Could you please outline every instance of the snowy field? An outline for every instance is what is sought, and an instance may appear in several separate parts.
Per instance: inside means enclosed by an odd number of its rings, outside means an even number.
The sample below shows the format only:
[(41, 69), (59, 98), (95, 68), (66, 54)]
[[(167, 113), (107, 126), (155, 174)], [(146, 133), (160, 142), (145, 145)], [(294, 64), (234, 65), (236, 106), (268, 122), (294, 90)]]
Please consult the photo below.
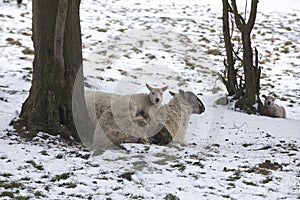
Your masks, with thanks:
[[(193, 91), (205, 103), (206, 111), (202, 115), (192, 116), (190, 125), (187, 131), (186, 145), (174, 144), (167, 146), (132, 144), (123, 145), (126, 149), (108, 150), (96, 156), (86, 148), (80, 145), (69, 146), (56, 137), (41, 133), (31, 141), (26, 141), (15, 134), (9, 124), (10, 120), (18, 116), (22, 104), (28, 95), (31, 78), (33, 55), (33, 47), (31, 39), (31, 1), (19, 7), (14, 3), (0, 3), (1, 8), (0, 15), (0, 132), (0, 199), (196, 199), (300, 199), (300, 63), (300, 0), (261, 0), (258, 7), (257, 22), (253, 31), (253, 46), (259, 50), (262, 73), (262, 94), (273, 94), (277, 96), (277, 104), (284, 106), (287, 111), (287, 119), (278, 119), (235, 112), (231, 109), (232, 105), (224, 107), (215, 105), (215, 100), (227, 93), (216, 74), (223, 69), (222, 17), (221, 0), (184, 1), (166, 0), (161, 1), (155, 0), (114, 0), (100, 1), (84, 0), (81, 4), (81, 18), (85, 82), (86, 88), (119, 93), (146, 92), (144, 85), (147, 82), (159, 86), (168, 84), (173, 92), (181, 89)], [(131, 91), (120, 90), (123, 83), (127, 83)], [(166, 94), (165, 104), (171, 96)]]

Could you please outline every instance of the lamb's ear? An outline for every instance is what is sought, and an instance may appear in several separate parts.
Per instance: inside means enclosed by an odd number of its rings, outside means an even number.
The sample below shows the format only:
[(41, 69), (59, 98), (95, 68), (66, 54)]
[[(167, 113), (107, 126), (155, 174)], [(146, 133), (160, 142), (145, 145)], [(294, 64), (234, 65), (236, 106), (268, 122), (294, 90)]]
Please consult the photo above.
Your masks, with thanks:
[(167, 90), (168, 89), (168, 85), (162, 88), (161, 89), (163, 92)]
[(171, 96), (175, 96), (176, 93), (172, 92), (173, 91), (169, 91), (169, 92)]
[(151, 92), (153, 89), (150, 85), (146, 83), (146, 86)]

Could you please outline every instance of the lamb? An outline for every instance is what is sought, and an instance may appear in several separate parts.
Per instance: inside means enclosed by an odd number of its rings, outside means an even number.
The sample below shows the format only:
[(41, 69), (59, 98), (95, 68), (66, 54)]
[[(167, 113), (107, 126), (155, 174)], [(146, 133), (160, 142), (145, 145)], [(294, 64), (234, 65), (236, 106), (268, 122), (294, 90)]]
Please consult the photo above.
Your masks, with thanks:
[(286, 112), (284, 108), (284, 107), (278, 105), (273, 102), (277, 99), (273, 98), (275, 97), (263, 95), (262, 97), (266, 98), (265, 99), (264, 106), (266, 109), (264, 114), (267, 116), (281, 118), (286, 118)]
[[(136, 94), (130, 95), (124, 98), (130, 98), (129, 102), (129, 106), (131, 118), (134, 118), (140, 116), (144, 118), (149, 118), (151, 119), (159, 109), (161, 105), (161, 103), (163, 99), (163, 92), (167, 90), (168, 86), (166, 86), (162, 88), (155, 88), (151, 87), (149, 84), (145, 84), (149, 91), (149, 94)], [(124, 102), (124, 99), (121, 100)]]
[[(178, 94), (170, 92), (173, 97), (167, 105), (162, 106), (151, 121), (144, 121), (140, 118), (133, 121), (133, 123), (126, 118), (115, 119), (112, 108), (105, 111), (99, 121), (100, 126), (95, 129), (94, 140), (92, 148), (95, 150), (100, 150), (113, 144), (118, 146), (122, 143), (148, 143), (153, 144), (166, 145), (172, 141), (179, 142), (183, 142), (190, 115), (193, 114), (200, 114), (205, 111), (205, 107), (199, 98), (193, 92), (185, 92), (180, 89)], [(119, 124), (121, 120), (121, 127)]]

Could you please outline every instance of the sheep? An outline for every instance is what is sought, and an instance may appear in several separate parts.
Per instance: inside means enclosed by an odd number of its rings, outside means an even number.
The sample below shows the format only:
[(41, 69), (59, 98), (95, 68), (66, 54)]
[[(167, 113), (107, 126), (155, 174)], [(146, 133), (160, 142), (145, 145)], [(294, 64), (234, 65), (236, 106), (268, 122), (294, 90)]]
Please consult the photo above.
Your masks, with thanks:
[(86, 102), (89, 115), (92, 121), (95, 122), (96, 118), (100, 118), (104, 111), (111, 107), (113, 103), (116, 105), (121, 102), (129, 102), (129, 105), (125, 105), (130, 108), (130, 114), (132, 118), (137, 116), (141, 116), (147, 118), (155, 114), (160, 107), (163, 99), (163, 92), (169, 87), (167, 86), (160, 88), (154, 88), (147, 84), (146, 83), (146, 87), (150, 90), (149, 94), (140, 94), (126, 95), (124, 96), (116, 94), (108, 93), (97, 91), (85, 90), (85, 96)]
[(170, 102), (162, 107), (167, 116), (166, 120), (164, 124), (164, 128), (157, 134), (149, 138), (150, 142), (151, 143), (165, 145), (170, 142), (170, 136), (172, 141), (180, 143), (184, 143), (185, 134), (191, 114), (200, 114), (205, 111), (205, 107), (201, 100), (192, 92), (189, 91), (185, 92), (180, 89), (178, 94), (171, 92), (169, 93), (174, 97), (169, 101)]
[(281, 118), (286, 118), (286, 112), (284, 108), (284, 107), (278, 105), (273, 102), (277, 99), (273, 98), (275, 97), (263, 95), (264, 96), (261, 96), (265, 98), (264, 105), (265, 109), (265, 113), (263, 113), (267, 116)]
[(132, 121), (128, 120), (128, 116), (124, 118), (114, 115), (112, 108), (107, 109), (99, 120), (100, 126), (96, 127), (92, 149), (97, 150), (110, 146), (113, 144), (118, 146), (122, 143), (148, 143), (153, 144), (166, 145), (172, 141), (183, 143), (186, 129), (188, 125), (190, 114), (200, 114), (205, 111), (205, 107), (199, 98), (193, 92), (185, 92), (180, 89), (178, 94), (170, 92), (173, 97), (168, 104), (162, 106), (150, 122), (141, 118), (137, 118)]
[[(108, 93), (99, 91), (85, 90), (85, 96), (86, 104), (90, 119), (92, 120), (95, 125), (97, 118), (100, 118), (104, 111), (110, 108), (111, 106), (112, 93)], [(114, 94), (114, 98), (119, 98), (122, 96), (120, 95)]]
[[(98, 123), (98, 119), (100, 119), (106, 109), (111, 109), (115, 119), (128, 119), (124, 125), (125, 120), (115, 120), (120, 122), (117, 125), (125, 127), (130, 127), (130, 124), (135, 125), (134, 121), (144, 121), (144, 125), (148, 124), (143, 119), (151, 119), (159, 109), (163, 98), (163, 92), (169, 87), (167, 86), (160, 88), (154, 88), (147, 84), (145, 85), (149, 90), (149, 94), (143, 94), (123, 95), (125, 96), (115, 94), (96, 91), (92, 91), (86, 90), (85, 93), (86, 103), (89, 116), (94, 126), (94, 132), (102, 132), (100, 127)], [(110, 143), (104, 138), (102, 133), (101, 137), (97, 134), (96, 139), (97, 143)], [(143, 128), (139, 128), (139, 126), (135, 126), (136, 131), (132, 133), (143, 131)], [(94, 136), (92, 140), (95, 140)], [(108, 118), (110, 116), (105, 116)], [(88, 143), (93, 143), (92, 141)]]

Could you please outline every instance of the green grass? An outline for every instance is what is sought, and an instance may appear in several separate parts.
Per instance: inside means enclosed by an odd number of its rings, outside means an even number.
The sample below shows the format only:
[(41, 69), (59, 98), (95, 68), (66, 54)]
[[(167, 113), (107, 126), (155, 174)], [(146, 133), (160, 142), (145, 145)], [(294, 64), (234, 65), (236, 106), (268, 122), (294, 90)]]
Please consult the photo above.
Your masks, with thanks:
[(61, 180), (65, 180), (69, 178), (70, 177), (70, 173), (64, 173), (60, 175), (57, 175), (51, 179), (51, 182), (60, 181)]
[(33, 160), (29, 160), (25, 162), (29, 164), (30, 164), (35, 168), (39, 170), (44, 170), (43, 166), (41, 165), (36, 164)]

